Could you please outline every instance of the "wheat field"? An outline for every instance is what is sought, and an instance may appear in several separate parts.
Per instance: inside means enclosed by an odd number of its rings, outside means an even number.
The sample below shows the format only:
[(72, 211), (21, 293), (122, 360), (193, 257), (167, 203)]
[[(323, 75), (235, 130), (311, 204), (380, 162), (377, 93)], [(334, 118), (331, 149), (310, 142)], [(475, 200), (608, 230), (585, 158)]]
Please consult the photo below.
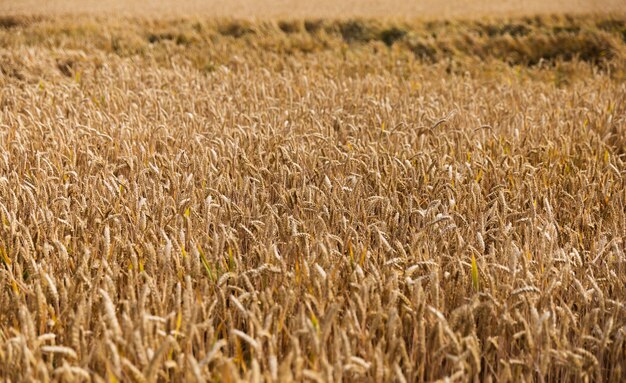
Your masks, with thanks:
[(626, 20), (619, 15), (519, 16), (495, 19), (409, 21), (405, 20), (308, 18), (248, 20), (238, 18), (34, 15), (0, 16), (0, 382), (84, 382), (343, 382), (597, 382), (626, 380)]

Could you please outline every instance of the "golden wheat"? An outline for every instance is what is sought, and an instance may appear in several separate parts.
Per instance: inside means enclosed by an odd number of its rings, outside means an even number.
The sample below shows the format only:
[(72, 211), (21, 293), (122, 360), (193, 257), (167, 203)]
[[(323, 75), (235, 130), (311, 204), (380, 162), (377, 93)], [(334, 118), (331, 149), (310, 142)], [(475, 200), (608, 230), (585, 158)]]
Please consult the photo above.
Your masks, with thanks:
[(616, 17), (533, 17), (495, 21), (418, 22), (367, 20), (269, 21), (14, 17), (2, 19), (0, 59), (0, 375), (2, 381), (377, 381), (622, 381), (626, 373), (626, 86), (624, 80), (625, 21)]

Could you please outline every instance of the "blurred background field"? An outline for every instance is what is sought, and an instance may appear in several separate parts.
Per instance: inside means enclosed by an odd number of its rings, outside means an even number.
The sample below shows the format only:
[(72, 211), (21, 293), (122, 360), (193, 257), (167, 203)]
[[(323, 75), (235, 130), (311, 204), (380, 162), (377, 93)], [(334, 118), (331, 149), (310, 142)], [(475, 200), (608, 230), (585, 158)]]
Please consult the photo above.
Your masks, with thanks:
[(138, 16), (189, 15), (227, 17), (288, 18), (315, 17), (325, 18), (350, 17), (388, 17), (421, 18), (473, 17), (489, 15), (513, 15), (547, 13), (600, 13), (615, 12), (623, 14), (626, 8), (624, 0), (482, 0), (423, 0), (419, 1), (397, 0), (321, 0), (317, 1), (299, 0), (267, 0), (263, 1), (245, 0), (217, 1), (184, 0), (180, 1), (163, 0), (151, 1), (127, 0), (69, 0), (65, 1), (57, 0), (40, 1), (30, 0), (10, 0), (0, 2), (0, 14), (94, 14), (99, 15), (117, 13)]

